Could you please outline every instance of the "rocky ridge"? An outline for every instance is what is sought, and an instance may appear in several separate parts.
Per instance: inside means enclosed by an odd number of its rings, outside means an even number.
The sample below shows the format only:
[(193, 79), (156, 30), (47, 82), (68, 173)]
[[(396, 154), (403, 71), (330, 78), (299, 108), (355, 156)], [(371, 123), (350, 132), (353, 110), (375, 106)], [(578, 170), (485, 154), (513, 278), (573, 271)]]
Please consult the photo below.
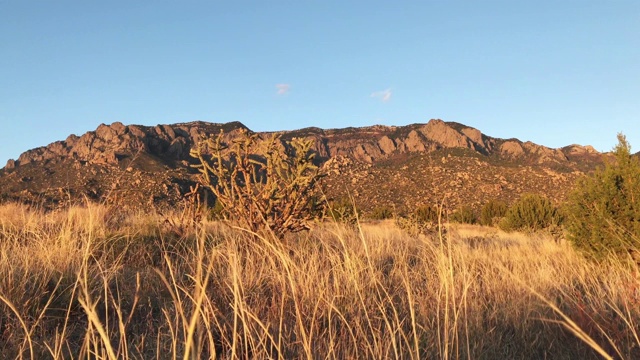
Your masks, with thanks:
[[(278, 133), (284, 141), (295, 137), (312, 138), (319, 161), (330, 171), (326, 186), (333, 196), (353, 196), (363, 209), (385, 204), (409, 208), (451, 194), (451, 205), (467, 202), (475, 206), (492, 197), (511, 199), (524, 192), (544, 192), (559, 201), (565, 196), (575, 178), (601, 164), (603, 156), (589, 146), (573, 145), (556, 149), (514, 139), (501, 139), (488, 136), (477, 129), (457, 123), (434, 119), (425, 124), (335, 129), (308, 128)], [(170, 125), (145, 126), (116, 123), (109, 125), (102, 124), (95, 130), (25, 152), (16, 160), (10, 160), (0, 172), (0, 199), (62, 203), (86, 196), (97, 201), (117, 201), (130, 206), (173, 206), (197, 179), (189, 164), (193, 162), (188, 151), (202, 139), (223, 131), (228, 140), (242, 130), (251, 131), (239, 122), (220, 124), (201, 122), (191, 122)]]

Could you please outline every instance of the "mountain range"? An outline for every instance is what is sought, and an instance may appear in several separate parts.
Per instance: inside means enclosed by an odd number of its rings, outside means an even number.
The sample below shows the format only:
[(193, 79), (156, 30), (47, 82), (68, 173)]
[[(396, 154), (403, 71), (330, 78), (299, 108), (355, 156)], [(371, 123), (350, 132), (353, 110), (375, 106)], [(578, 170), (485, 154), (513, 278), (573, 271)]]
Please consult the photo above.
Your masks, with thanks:
[[(477, 209), (490, 199), (512, 201), (524, 193), (542, 193), (557, 203), (564, 200), (577, 178), (603, 164), (608, 154), (600, 153), (590, 146), (572, 145), (556, 149), (517, 139), (500, 139), (483, 134), (480, 130), (458, 123), (432, 119), (428, 123), (403, 126), (374, 126), (355, 128), (329, 129), (311, 128), (279, 132), (281, 142), (297, 137), (311, 139), (320, 165), (325, 167), (328, 173), (323, 185), (329, 198), (353, 198), (359, 208), (365, 211), (389, 205), (402, 213), (420, 205), (442, 203), (451, 208), (464, 204)], [(153, 209), (177, 205), (197, 180), (197, 172), (189, 166), (195, 162), (189, 155), (189, 150), (204, 138), (223, 131), (227, 139), (231, 139), (241, 131), (249, 129), (240, 122), (221, 123), (195, 122), (151, 126), (127, 125), (117, 122), (110, 125), (101, 124), (96, 130), (24, 152), (17, 160), (9, 160), (0, 173), (0, 201), (36, 202), (52, 208), (85, 199), (116, 204), (124, 208)], [(259, 133), (265, 137), (273, 133)]]

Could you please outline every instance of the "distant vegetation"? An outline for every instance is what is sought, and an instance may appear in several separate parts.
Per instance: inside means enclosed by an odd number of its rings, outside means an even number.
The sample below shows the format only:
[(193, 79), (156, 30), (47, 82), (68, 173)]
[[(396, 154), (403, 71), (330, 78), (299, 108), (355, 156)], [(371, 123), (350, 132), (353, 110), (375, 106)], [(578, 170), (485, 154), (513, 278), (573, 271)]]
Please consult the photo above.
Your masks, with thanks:
[(422, 205), (415, 209), (414, 213), (417, 221), (422, 222), (429, 223), (433, 223), (437, 224), (440, 220), (444, 218), (443, 209), (433, 205)]
[(352, 200), (352, 199), (344, 197), (330, 201), (327, 205), (327, 214), (330, 219), (339, 223), (344, 224), (352, 225), (356, 224), (360, 214)]
[(469, 206), (463, 205), (458, 208), (451, 214), (450, 219), (451, 222), (465, 224), (475, 224), (477, 221), (477, 217), (474, 210)]
[(505, 202), (497, 200), (491, 200), (482, 206), (480, 217), (480, 224), (487, 226), (496, 226), (502, 218), (507, 214), (508, 206)]
[(369, 219), (374, 220), (380, 220), (391, 219), (394, 215), (394, 210), (391, 206), (387, 205), (383, 205), (381, 206), (375, 207), (370, 213), (368, 217)]
[(534, 194), (526, 194), (510, 206), (502, 219), (498, 224), (500, 228), (506, 231), (527, 230), (538, 231), (560, 223), (561, 218), (557, 208), (553, 205), (551, 201), (542, 195)]

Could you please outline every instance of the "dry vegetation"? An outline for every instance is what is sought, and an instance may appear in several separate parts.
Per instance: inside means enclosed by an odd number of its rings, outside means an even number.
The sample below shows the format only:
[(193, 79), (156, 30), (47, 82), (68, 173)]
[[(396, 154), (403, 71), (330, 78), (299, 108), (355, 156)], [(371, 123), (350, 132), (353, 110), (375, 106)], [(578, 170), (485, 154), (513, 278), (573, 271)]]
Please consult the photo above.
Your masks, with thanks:
[(180, 236), (161, 217), (139, 214), (117, 214), (104, 207), (93, 205), (46, 213), (20, 205), (7, 204), (0, 207), (0, 352), (2, 358), (53, 359), (296, 358), (330, 359), (431, 358), (511, 359), (530, 358), (577, 359), (602, 358), (598, 353), (615, 358), (640, 358), (638, 271), (616, 262), (598, 266), (579, 257), (568, 244), (540, 235), (506, 234), (492, 228), (464, 225), (450, 228), (446, 237), (412, 237), (395, 227), (393, 220), (350, 228), (333, 223), (320, 223), (310, 232), (291, 235), (281, 242), (214, 223), (205, 223)]

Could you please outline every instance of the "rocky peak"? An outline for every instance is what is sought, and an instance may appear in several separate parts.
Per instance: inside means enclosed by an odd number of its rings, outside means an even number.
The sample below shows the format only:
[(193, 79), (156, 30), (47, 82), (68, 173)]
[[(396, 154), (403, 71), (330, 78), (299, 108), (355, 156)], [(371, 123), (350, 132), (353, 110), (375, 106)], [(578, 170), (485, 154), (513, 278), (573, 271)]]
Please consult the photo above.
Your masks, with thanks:
[(428, 139), (436, 143), (440, 146), (446, 148), (465, 148), (473, 150), (486, 155), (490, 153), (494, 145), (492, 140), (484, 135), (478, 130), (474, 128), (455, 123), (448, 123), (438, 119), (432, 119), (424, 126), (419, 130)]
[[(369, 164), (400, 154), (430, 152), (439, 149), (464, 148), (487, 156), (493, 154), (513, 160), (526, 158), (535, 163), (551, 163), (566, 162), (569, 156), (584, 154), (598, 154), (593, 147), (572, 145), (562, 149), (552, 149), (529, 142), (524, 143), (516, 139), (502, 140), (487, 136), (477, 129), (457, 123), (434, 119), (425, 124), (416, 124), (398, 127), (377, 125), (361, 128), (329, 129), (310, 128), (280, 132), (284, 141), (297, 136), (314, 140), (314, 148), (323, 162), (338, 155)], [(116, 122), (109, 125), (101, 124), (96, 129), (80, 136), (70, 135), (67, 139), (25, 152), (16, 161), (10, 160), (5, 168), (12, 169), (26, 164), (59, 160), (65, 158), (94, 164), (115, 165), (140, 153), (148, 154), (167, 163), (189, 160), (189, 150), (205, 137), (217, 134), (222, 130), (229, 139), (242, 130), (250, 130), (240, 122), (220, 124), (195, 121), (185, 123), (152, 126), (128, 125)]]
[(599, 154), (599, 153), (596, 149), (589, 145), (583, 146), (575, 144), (573, 144), (560, 149), (564, 152), (568, 154), (574, 155), (595, 154)]
[(521, 142), (515, 139), (511, 139), (503, 142), (500, 146), (499, 150), (502, 155), (511, 158), (518, 158), (524, 155), (525, 153), (524, 149)]
[(83, 162), (98, 164), (117, 165), (120, 159), (130, 157), (140, 153), (146, 153), (169, 161), (186, 159), (189, 155), (190, 148), (204, 136), (217, 133), (222, 129), (227, 131), (230, 136), (241, 129), (247, 129), (244, 125), (238, 122), (221, 124), (198, 122), (169, 125), (146, 126), (136, 125), (125, 125), (120, 122), (115, 122), (110, 125), (100, 124), (95, 131), (89, 131), (81, 136), (71, 135), (63, 141), (58, 141), (48, 145), (27, 151), (19, 156), (18, 161), (10, 160), (7, 164), (7, 168), (12, 169), (19, 166), (37, 162), (55, 161), (64, 158), (68, 158)]

